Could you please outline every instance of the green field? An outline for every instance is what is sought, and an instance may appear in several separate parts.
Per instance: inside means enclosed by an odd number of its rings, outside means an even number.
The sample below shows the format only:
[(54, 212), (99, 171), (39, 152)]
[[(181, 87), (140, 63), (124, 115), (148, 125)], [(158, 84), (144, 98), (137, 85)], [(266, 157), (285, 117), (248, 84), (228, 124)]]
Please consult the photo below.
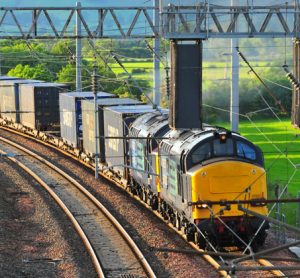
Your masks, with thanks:
[[(231, 66), (230, 62), (226, 63), (227, 62), (203, 62), (203, 81), (210, 80), (214, 80), (218, 79), (221, 80), (225, 79), (226, 80), (231, 78)], [(124, 67), (131, 73), (135, 68), (146, 71), (142, 73), (133, 73), (133, 78), (147, 80), (152, 84), (153, 64), (151, 61), (140, 60), (135, 60), (133, 61), (123, 62)], [(253, 77), (253, 76), (249, 74), (249, 68), (241, 63), (240, 66), (240, 79), (249, 79)], [(110, 64), (110, 66), (113, 70), (115, 74), (123, 76), (124, 70), (117, 64)], [(261, 62), (257, 63), (255, 62), (251, 64), (255, 68), (262, 68), (269, 64), (266, 62)], [(164, 66), (161, 64), (162, 73), (164, 73)]]
[[(140, 80), (145, 80), (149, 81), (150, 85), (151, 86), (152, 86), (153, 64), (151, 61), (147, 61), (143, 60), (139, 61), (140, 60), (135, 60), (131, 62), (124, 62), (122, 63), (126, 69), (135, 79)], [(111, 64), (109, 65), (117, 76), (122, 77), (122, 76), (127, 77), (127, 75), (121, 67), (117, 64)], [(133, 73), (132, 71), (136, 70), (138, 69), (145, 72), (139, 73)], [(163, 68), (162, 64), (160, 68)]]

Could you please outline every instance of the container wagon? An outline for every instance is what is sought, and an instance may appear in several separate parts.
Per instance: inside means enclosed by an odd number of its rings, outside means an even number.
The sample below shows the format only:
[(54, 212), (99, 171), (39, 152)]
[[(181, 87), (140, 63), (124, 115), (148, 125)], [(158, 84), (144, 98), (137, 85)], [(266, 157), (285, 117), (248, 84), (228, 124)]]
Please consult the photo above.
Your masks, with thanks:
[[(95, 142), (94, 121), (95, 117), (94, 108), (94, 102), (91, 100), (82, 100), (82, 117), (83, 139), (83, 149), (86, 154), (92, 158), (95, 154)], [(109, 99), (97, 99), (98, 113), (98, 124), (99, 146), (100, 160), (103, 164), (105, 161), (105, 152), (104, 131), (104, 115), (103, 111), (105, 107), (115, 106), (122, 105), (140, 105), (141, 103), (139, 101), (127, 98), (113, 98)]]
[(16, 79), (5, 79), (5, 77), (1, 77), (4, 78), (0, 80), (0, 105), (1, 117), (7, 121), (11, 123), (20, 123), (20, 115), (19, 94), (20, 86), (23, 84), (38, 83), (43, 81), (36, 80)]
[[(94, 98), (94, 94), (91, 92), (72, 92), (70, 93), (62, 93), (59, 95), (60, 117), (60, 127), (61, 137), (65, 143), (74, 148), (82, 148), (82, 117), (81, 100), (90, 100)], [(118, 97), (114, 94), (105, 92), (97, 92), (97, 98), (114, 98)]]
[(20, 123), (28, 128), (43, 131), (52, 131), (59, 132), (60, 128), (59, 127), (59, 94), (65, 92), (69, 91), (69, 85), (56, 83), (30, 83), (26, 84), (20, 84), (20, 108), (21, 112), (20, 119)]
[[(106, 162), (109, 168), (119, 175), (119, 177), (123, 178), (126, 180), (128, 179), (129, 167), (129, 140), (125, 138), (128, 137), (129, 129), (132, 124), (137, 118), (143, 114), (152, 112), (152, 113), (156, 111), (152, 106), (148, 105), (133, 105), (128, 106), (120, 106), (108, 107), (104, 108), (104, 136), (109, 138), (105, 139), (105, 146)], [(112, 137), (121, 137), (120, 139)]]

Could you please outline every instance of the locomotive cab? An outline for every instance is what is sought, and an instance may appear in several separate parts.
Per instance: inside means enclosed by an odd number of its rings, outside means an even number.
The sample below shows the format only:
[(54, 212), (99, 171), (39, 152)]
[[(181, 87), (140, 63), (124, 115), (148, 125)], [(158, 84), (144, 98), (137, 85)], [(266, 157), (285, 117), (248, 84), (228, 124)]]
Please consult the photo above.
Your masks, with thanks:
[[(261, 150), (245, 138), (236, 133), (232, 133), (223, 129), (215, 129), (207, 126), (204, 130), (184, 131), (173, 131), (173, 139), (166, 139), (161, 144), (160, 162), (161, 198), (167, 203), (162, 208), (176, 207), (170, 217), (174, 216), (177, 222), (185, 223), (185, 219), (196, 226), (185, 227), (188, 239), (194, 240), (195, 236), (201, 247), (205, 247), (207, 240), (213, 241), (216, 245), (223, 246), (242, 245), (236, 234), (245, 242), (249, 242), (259, 227), (263, 226), (253, 244), (262, 245), (266, 236), (265, 231), (268, 227), (268, 223), (254, 217), (244, 215), (237, 205), (229, 205), (225, 200), (267, 200), (266, 176), (263, 157)], [(247, 208), (263, 215), (267, 215), (267, 207), (263, 203), (259, 204), (246, 204)], [(210, 202), (221, 203), (211, 205)]]

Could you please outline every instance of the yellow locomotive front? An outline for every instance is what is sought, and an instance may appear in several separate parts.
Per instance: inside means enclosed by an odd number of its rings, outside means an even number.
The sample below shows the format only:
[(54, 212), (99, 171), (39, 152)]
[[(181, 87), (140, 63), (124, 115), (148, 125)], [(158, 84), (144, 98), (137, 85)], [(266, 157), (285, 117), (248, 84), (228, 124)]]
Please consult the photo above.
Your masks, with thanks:
[(213, 138), (202, 144), (194, 151), (192, 160), (196, 161), (200, 159), (200, 163), (189, 169), (187, 174), (191, 182), (192, 219), (201, 232), (197, 239), (202, 247), (206, 245), (206, 240), (209, 240), (220, 246), (245, 245), (251, 242), (252, 247), (256, 248), (263, 244), (266, 236), (266, 230), (269, 224), (257, 218), (249, 215), (245, 215), (243, 211), (239, 210), (237, 202), (242, 201), (244, 207), (263, 215), (267, 215), (267, 208), (263, 201), (267, 199), (266, 173), (264, 169), (262, 153), (260, 149), (244, 138), (238, 135), (233, 135), (227, 132), (215, 133)]

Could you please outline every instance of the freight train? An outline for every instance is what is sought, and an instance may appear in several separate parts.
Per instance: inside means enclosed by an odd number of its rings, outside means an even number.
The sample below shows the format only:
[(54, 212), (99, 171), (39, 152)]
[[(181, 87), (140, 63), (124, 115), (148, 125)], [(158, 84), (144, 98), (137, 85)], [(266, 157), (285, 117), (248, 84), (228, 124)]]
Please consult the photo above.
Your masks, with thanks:
[[(263, 156), (260, 149), (244, 137), (224, 128), (205, 125), (198, 129), (186, 129), (174, 130), (169, 127), (167, 110), (146, 105), (131, 99), (121, 99), (112, 94), (100, 92), (97, 94), (99, 147), (100, 152), (101, 172), (111, 177), (145, 202), (186, 235), (187, 240), (195, 242), (202, 248), (207, 248), (211, 242), (214, 246), (240, 246), (250, 241), (253, 249), (263, 245), (269, 228), (268, 222), (246, 214), (239, 210), (237, 204), (229, 205), (226, 200), (261, 200), (247, 204), (247, 208), (263, 215), (267, 214), (267, 208), (263, 200), (267, 199), (266, 175)], [(2, 82), (0, 77), (0, 124), (15, 128), (38, 137), (72, 153), (86, 162), (93, 164), (95, 155), (95, 135), (94, 124), (95, 118), (93, 96), (91, 92), (66, 93), (68, 87), (61, 84), (40, 83), (18, 80), (7, 80)], [(60, 135), (57, 134), (57, 125), (60, 125)]]

